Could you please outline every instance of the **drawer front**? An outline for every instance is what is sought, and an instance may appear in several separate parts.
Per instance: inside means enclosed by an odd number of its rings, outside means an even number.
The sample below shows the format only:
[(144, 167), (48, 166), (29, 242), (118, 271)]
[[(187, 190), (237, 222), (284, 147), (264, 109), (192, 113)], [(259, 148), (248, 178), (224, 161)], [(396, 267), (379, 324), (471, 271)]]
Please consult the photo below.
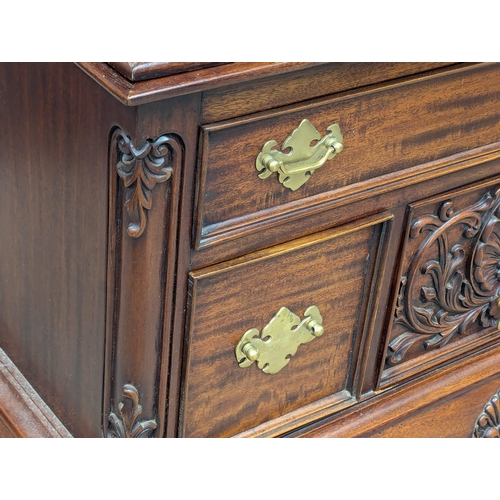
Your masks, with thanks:
[[(191, 273), (191, 297), (187, 363), (183, 393), (181, 434), (187, 437), (228, 437), (275, 419), (277, 429), (287, 420), (290, 427), (332, 412), (337, 408), (354, 403), (355, 385), (362, 372), (362, 347), (370, 333), (366, 312), (374, 307), (375, 294), (372, 288), (391, 214), (381, 214), (338, 229), (333, 229), (222, 264)], [(271, 338), (272, 343), (282, 334), (291, 336), (293, 329), (272, 319), (283, 306), (303, 320), (310, 306), (316, 306), (322, 318), (324, 334), (298, 347), (286, 366), (280, 365), (290, 346), (279, 345), (280, 339), (269, 348), (278, 359), (260, 366), (256, 361), (245, 367), (239, 366), (235, 349), (245, 333), (255, 328), (253, 336), (267, 337), (269, 331), (261, 332), (266, 325), (273, 324)], [(253, 340), (263, 358), (265, 354), (261, 343)], [(291, 410), (298, 410), (298, 414), (291, 416)]]
[[(258, 231), (266, 227), (266, 223), (277, 217), (296, 216), (299, 209), (305, 217), (308, 208), (333, 199), (351, 196), (370, 187), (376, 178), (381, 184), (418, 174), (418, 165), (500, 140), (500, 66), (495, 64), (470, 66), (333, 98), (325, 99), (283, 110), (205, 126), (202, 130), (202, 153), (196, 222), (195, 247), (207, 246), (229, 238), (240, 237), (248, 231)], [(338, 124), (343, 138), (343, 150), (316, 170), (298, 190), (291, 190), (279, 182), (277, 172), (264, 179), (258, 177), (256, 160), (266, 142), (276, 140), (278, 149), (305, 118), (318, 130), (321, 137), (326, 137), (329, 125)]]

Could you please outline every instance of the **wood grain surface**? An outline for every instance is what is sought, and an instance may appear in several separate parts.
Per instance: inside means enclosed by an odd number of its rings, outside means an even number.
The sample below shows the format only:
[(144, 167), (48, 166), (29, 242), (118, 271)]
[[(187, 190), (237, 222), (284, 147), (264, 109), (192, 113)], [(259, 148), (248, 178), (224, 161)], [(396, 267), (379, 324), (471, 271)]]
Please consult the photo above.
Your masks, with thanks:
[(441, 68), (449, 70), (453, 63), (349, 63), (331, 63), (317, 67), (300, 70), (293, 73), (281, 76), (270, 76), (260, 80), (242, 83), (239, 85), (206, 90), (203, 94), (203, 112), (202, 123), (207, 124), (274, 108), (281, 107), (302, 101), (388, 81)]
[[(0, 437), (38, 435), (87, 437), (141, 435), (141, 421), (151, 437), (336, 437), (469, 436), (483, 407), (500, 387), (500, 333), (484, 323), (432, 351), (412, 351), (399, 366), (387, 366), (388, 346), (406, 331), (393, 327), (398, 291), (423, 241), (407, 239), (413, 220), (434, 215), (449, 196), (460, 212), (500, 184), (500, 63), (231, 63), (160, 76), (161, 65), (129, 66), (130, 78), (155, 77), (134, 83), (105, 63), (0, 64), (0, 241), (0, 347), (12, 360), (0, 366)], [(265, 142), (274, 138), (280, 144), (305, 117), (323, 134), (336, 121), (344, 134), (344, 151), (317, 171), (297, 192), (288, 191), (274, 178), (258, 179), (254, 160)], [(264, 374), (256, 365), (240, 368), (233, 349), (247, 329), (265, 327), (282, 306), (302, 317), (310, 305), (317, 305), (323, 317), (324, 335), (300, 347), (287, 366), (275, 375)], [(170, 169), (167, 178), (150, 178), (143, 168), (133, 180), (140, 189), (128, 187), (118, 164), (123, 160), (159, 166), (162, 157)], [(126, 229), (139, 213), (126, 208), (137, 201), (144, 210), (144, 232), (131, 238)], [(450, 249), (462, 244), (466, 256), (473, 253), (459, 225), (449, 233)], [(145, 159), (147, 145), (167, 136), (169, 149)], [(486, 268), (500, 262), (500, 252), (492, 251)], [(117, 134), (120, 129), (129, 147), (121, 151)], [(488, 301), (497, 297), (497, 288), (483, 291)], [(442, 261), (433, 246), (428, 260)], [(415, 280), (416, 291), (430, 283)]]
[(17, 437), (10, 429), (0, 416), (0, 438), (15, 438)]
[(207, 89), (251, 81), (278, 74), (284, 74), (309, 67), (321, 65), (326, 63), (300, 62), (262, 62), (258, 63), (246, 62), (229, 63), (219, 66), (204, 68), (197, 71), (177, 74), (145, 81), (131, 82), (106, 63), (81, 62), (76, 64), (86, 73), (121, 102), (129, 107), (158, 101), (184, 95), (202, 92)]
[(498, 375), (470, 386), (457, 393), (453, 393), (426, 407), (399, 422), (383, 427), (372, 433), (367, 434), (363, 437), (381, 438), (471, 438), (475, 423), (487, 401), (500, 387), (500, 379)]
[[(122, 386), (132, 383), (139, 391), (144, 419), (156, 418), (159, 436), (164, 434), (165, 414), (169, 370), (172, 317), (176, 298), (173, 292), (176, 273), (177, 242), (180, 192), (186, 161), (190, 167), (195, 162), (193, 146), (196, 142), (196, 120), (199, 113), (199, 95), (180, 97), (173, 101), (156, 103), (138, 108), (138, 118), (134, 127), (113, 132), (110, 142), (109, 168), (112, 173), (109, 196), (110, 203), (108, 271), (108, 282), (105, 387), (103, 415), (103, 427), (107, 429), (109, 412), (116, 411), (121, 399)], [(157, 184), (152, 188), (146, 216), (147, 222), (143, 234), (136, 238), (131, 237), (126, 230), (130, 222), (138, 219), (136, 214), (129, 214), (125, 207), (128, 196), (123, 181), (118, 175), (119, 150), (117, 146), (117, 134), (130, 134), (137, 151), (162, 136), (165, 155), (164, 169), (171, 169), (171, 176), (164, 182)], [(186, 145), (190, 146), (187, 160), (184, 153)], [(144, 192), (144, 186), (139, 186), (139, 198)]]
[[(430, 77), (417, 78), (408, 82), (348, 95), (337, 99), (323, 100), (274, 113), (207, 126), (203, 128), (202, 145), (202, 161), (197, 220), (196, 245), (213, 244), (220, 238), (228, 238), (227, 232), (233, 230), (231, 236), (267, 221), (287, 211), (307, 213), (303, 209), (314, 203), (316, 196), (355, 184), (362, 190), (364, 181), (396, 172), (403, 173), (405, 169), (446, 156), (500, 140), (500, 79), (497, 65), (487, 65), (481, 67), (473, 66)], [(314, 173), (307, 182), (296, 191), (291, 191), (279, 183), (275, 174), (264, 180), (258, 178), (254, 162), (263, 146), (268, 140), (276, 140), (279, 146), (306, 117), (323, 136), (328, 126), (337, 122), (344, 137), (344, 150)]]
[[(385, 214), (352, 225), (323, 233), (232, 262), (191, 273), (192, 283), (190, 313), (189, 352), (183, 402), (183, 435), (189, 437), (217, 437), (228, 436), (284, 414), (299, 407), (345, 390), (350, 392), (365, 320), (366, 302), (371, 282), (370, 257), (375, 258), (381, 223), (389, 217)], [(325, 331), (322, 337), (302, 346), (284, 369), (273, 375), (265, 374), (254, 365), (243, 369), (238, 366), (234, 350), (243, 333), (251, 328), (262, 329), (283, 305), (302, 318), (305, 308), (315, 304), (322, 314)]]
[[(286, 241), (290, 234), (299, 237), (330, 227), (333, 217), (338, 224), (343, 224), (363, 215), (390, 208), (405, 206), (412, 202), (494, 176), (499, 173), (500, 141), (410, 168), (405, 173), (397, 172), (342, 188), (337, 191), (299, 200), (280, 207), (275, 212), (272, 219), (264, 220), (260, 219), (253, 224), (227, 231), (215, 237), (216, 242), (203, 246), (194, 252), (191, 257), (193, 268), (202, 267), (280, 242)], [(310, 206), (301, 210), (297, 207), (310, 202)]]
[(102, 435), (101, 424), (105, 335), (108, 210), (108, 134), (116, 120), (127, 126), (134, 121), (134, 112), (119, 103), (72, 64), (38, 64), (8, 63), (1, 66), (0, 93), (0, 115), (10, 117), (0, 122), (0, 183), (4, 188), (0, 197), (0, 233), (2, 237), (0, 248), (0, 345), (48, 405), (74, 436), (98, 437)]
[(71, 438), (72, 436), (52, 411), (33, 388), (7, 355), (0, 348), (0, 437), (43, 438)]
[[(398, 381), (430, 369), (437, 364), (482, 345), (500, 339), (497, 319), (500, 315), (494, 303), (499, 284), (496, 276), (490, 268), (498, 243), (496, 215), (500, 201), (500, 185), (497, 179), (475, 184), (409, 205), (402, 235), (402, 246), (397, 261), (396, 271), (398, 275), (391, 302), (392, 318), (387, 332), (385, 370), (382, 376), (381, 386), (393, 385)], [(432, 321), (428, 322), (422, 312), (433, 317)], [(426, 347), (426, 342), (432, 339), (430, 345)]]
[(128, 79), (132, 81), (140, 81), (167, 76), (175, 74), (184, 73), (204, 68), (218, 66), (226, 63), (208, 62), (108, 62), (108, 64), (117, 70)]
[(362, 403), (320, 423), (290, 434), (291, 437), (313, 437), (317, 438), (336, 437), (471, 437), (475, 422), (490, 397), (498, 390), (500, 382), (500, 349), (498, 345), (467, 357), (453, 364), (436, 370), (427, 376), (392, 390), (379, 394), (374, 394)]

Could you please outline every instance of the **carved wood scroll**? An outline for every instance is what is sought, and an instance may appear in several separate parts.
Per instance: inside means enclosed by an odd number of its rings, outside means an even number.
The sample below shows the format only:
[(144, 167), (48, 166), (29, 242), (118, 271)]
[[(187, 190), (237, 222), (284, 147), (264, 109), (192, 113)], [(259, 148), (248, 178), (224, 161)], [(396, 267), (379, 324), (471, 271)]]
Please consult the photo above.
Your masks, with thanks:
[(109, 420), (110, 426), (107, 433), (107, 438), (145, 438), (150, 436), (157, 427), (156, 420), (138, 420), (142, 414), (142, 407), (139, 403), (139, 393), (135, 386), (131, 384), (125, 384), (122, 393), (123, 397), (129, 400), (129, 402), (119, 402), (118, 408), (120, 417), (113, 412), (109, 413)]
[(423, 351), (438, 348), (448, 343), (452, 338), (494, 327), (498, 328), (500, 315), (499, 299), (500, 285), (500, 189), (495, 189), (485, 194), (476, 202), (458, 210), (454, 208), (454, 200), (449, 199), (440, 203), (434, 213), (423, 213), (412, 221), (409, 230), (408, 240), (417, 242), (417, 251), (410, 256), (411, 260), (406, 273), (401, 278), (393, 325), (393, 332), (386, 359), (387, 365), (395, 365)]
[(130, 223), (127, 230), (130, 237), (137, 238), (144, 232), (147, 220), (146, 211), (152, 209), (152, 190), (156, 184), (167, 181), (172, 176), (172, 158), (173, 152), (171, 143), (176, 140), (168, 135), (163, 135), (154, 140), (148, 139), (140, 148), (136, 148), (129, 137), (119, 129), (114, 136), (117, 141), (118, 154), (116, 167), (119, 175), (122, 179), (126, 188), (125, 206), (130, 216), (136, 220)]
[(475, 424), (472, 436), (474, 438), (500, 438), (500, 388), (490, 399), (486, 404), (482, 412), (479, 416)]

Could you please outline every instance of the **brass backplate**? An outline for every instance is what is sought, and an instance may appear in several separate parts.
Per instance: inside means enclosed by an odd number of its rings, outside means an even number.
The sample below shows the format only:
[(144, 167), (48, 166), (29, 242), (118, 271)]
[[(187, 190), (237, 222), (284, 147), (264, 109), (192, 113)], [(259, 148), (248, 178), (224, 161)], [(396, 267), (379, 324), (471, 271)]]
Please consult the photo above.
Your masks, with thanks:
[(260, 335), (258, 329), (252, 328), (244, 334), (235, 349), (236, 358), (240, 367), (249, 367), (255, 360), (262, 371), (269, 374), (276, 374), (289, 363), (291, 357), (296, 353), (299, 346), (309, 342), (322, 335), (324, 331), (322, 324), (322, 318), (317, 307), (312, 305), (305, 312), (305, 318), (302, 320), (287, 308), (283, 306), (265, 327)]
[[(276, 141), (272, 140), (265, 143), (256, 160), (256, 168), (259, 172), (258, 177), (265, 179), (277, 171), (279, 182), (286, 187), (294, 191), (303, 185), (315, 171), (343, 150), (343, 137), (337, 124), (330, 125), (327, 129), (328, 134), (321, 138), (321, 133), (305, 118), (285, 141), (281, 147), (282, 151), (273, 148), (277, 145)], [(286, 153), (282, 152), (290, 147), (290, 152)], [(312, 141), (318, 141), (312, 146)]]

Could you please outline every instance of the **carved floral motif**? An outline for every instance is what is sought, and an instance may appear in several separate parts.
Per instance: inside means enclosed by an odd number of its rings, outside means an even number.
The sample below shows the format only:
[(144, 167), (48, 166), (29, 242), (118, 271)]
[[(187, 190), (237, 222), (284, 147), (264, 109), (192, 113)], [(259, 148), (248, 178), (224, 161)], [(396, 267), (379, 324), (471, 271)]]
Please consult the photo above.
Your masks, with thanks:
[(456, 335), (466, 335), (485, 328), (498, 327), (500, 315), (499, 301), (500, 283), (500, 225), (499, 221), (500, 193), (499, 189), (484, 195), (478, 202), (464, 209), (455, 211), (451, 199), (442, 203), (435, 214), (426, 214), (415, 219), (411, 224), (409, 239), (423, 239), (412, 259), (406, 275), (402, 277), (396, 306), (394, 325), (401, 325), (404, 331), (389, 343), (387, 362), (391, 366), (404, 361), (410, 349), (418, 347), (429, 350), (443, 346)]
[(490, 399), (486, 404), (482, 412), (477, 419), (473, 432), (472, 437), (477, 438), (500, 438), (500, 389)]
[(122, 391), (122, 396), (130, 401), (126, 403), (120, 402), (118, 406), (120, 417), (112, 412), (109, 416), (110, 427), (107, 433), (107, 438), (144, 438), (149, 437), (152, 432), (156, 429), (157, 425), (155, 420), (140, 421), (139, 419), (142, 414), (142, 407), (139, 403), (139, 395), (135, 386), (131, 384), (125, 384)]
[(147, 223), (146, 211), (152, 208), (152, 190), (155, 185), (166, 181), (172, 176), (172, 156), (174, 150), (172, 144), (176, 139), (168, 135), (161, 136), (155, 140), (148, 139), (140, 148), (136, 149), (130, 138), (119, 129), (115, 136), (117, 141), (118, 157), (116, 168), (126, 187), (125, 207), (132, 218), (140, 219), (129, 224), (127, 231), (131, 237), (138, 238), (143, 232)]

